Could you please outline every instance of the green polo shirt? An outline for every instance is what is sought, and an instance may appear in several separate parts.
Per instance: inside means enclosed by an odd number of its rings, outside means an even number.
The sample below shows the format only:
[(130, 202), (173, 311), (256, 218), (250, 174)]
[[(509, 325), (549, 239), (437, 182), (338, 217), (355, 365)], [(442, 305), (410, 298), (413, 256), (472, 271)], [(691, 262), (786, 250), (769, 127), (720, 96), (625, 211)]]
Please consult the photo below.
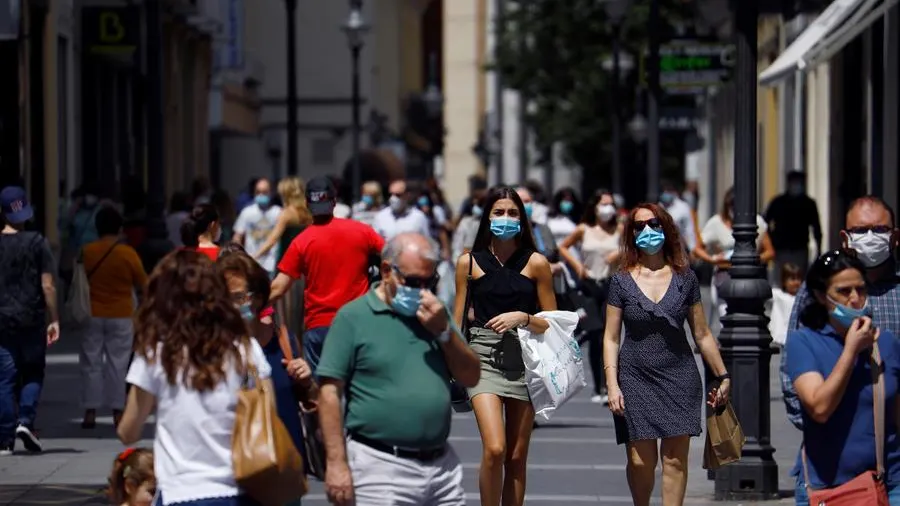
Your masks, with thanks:
[(317, 373), (321, 377), (337, 379), (344, 382), (347, 401), (345, 425), (347, 430), (373, 440), (395, 446), (418, 449), (434, 448), (444, 444), (449, 436), (451, 419), (450, 377), (443, 354), (435, 338), (414, 318), (397, 315), (387, 304), (378, 298), (373, 287), (367, 294), (345, 305), (337, 312), (326, 338)]

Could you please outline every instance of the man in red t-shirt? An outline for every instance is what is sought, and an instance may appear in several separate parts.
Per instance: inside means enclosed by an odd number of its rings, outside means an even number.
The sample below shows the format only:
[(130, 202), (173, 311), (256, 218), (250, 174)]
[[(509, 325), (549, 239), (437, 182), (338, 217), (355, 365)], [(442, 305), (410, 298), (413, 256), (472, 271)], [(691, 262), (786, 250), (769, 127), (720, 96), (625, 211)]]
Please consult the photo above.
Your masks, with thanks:
[(284, 295), (295, 280), (305, 277), (304, 305), (305, 313), (303, 345), (306, 360), (315, 374), (325, 337), (336, 313), (343, 305), (365, 294), (369, 289), (368, 270), (371, 255), (380, 256), (385, 240), (371, 227), (361, 222), (332, 217), (337, 197), (335, 188), (327, 177), (316, 177), (309, 181), (306, 188), (306, 196), (309, 210), (313, 216), (313, 223), (294, 239), (280, 261), (277, 275), (272, 284), (270, 302), (274, 302)]

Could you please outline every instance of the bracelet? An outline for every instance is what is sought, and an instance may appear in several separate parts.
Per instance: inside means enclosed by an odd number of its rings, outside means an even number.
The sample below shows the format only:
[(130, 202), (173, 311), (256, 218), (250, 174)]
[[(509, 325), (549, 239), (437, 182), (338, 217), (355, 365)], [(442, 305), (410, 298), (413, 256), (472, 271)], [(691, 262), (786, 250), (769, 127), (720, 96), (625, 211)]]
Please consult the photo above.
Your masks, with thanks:
[(528, 314), (526, 313), (527, 318), (526, 327), (530, 326), (530, 314)]
[(727, 372), (726, 372), (720, 376), (715, 377), (716, 380), (720, 382), (727, 380), (730, 380), (731, 378), (730, 374)]
[(606, 370), (613, 369), (617, 369), (617, 366), (613, 365), (606, 365), (608, 366), (604, 366), (604, 371)]

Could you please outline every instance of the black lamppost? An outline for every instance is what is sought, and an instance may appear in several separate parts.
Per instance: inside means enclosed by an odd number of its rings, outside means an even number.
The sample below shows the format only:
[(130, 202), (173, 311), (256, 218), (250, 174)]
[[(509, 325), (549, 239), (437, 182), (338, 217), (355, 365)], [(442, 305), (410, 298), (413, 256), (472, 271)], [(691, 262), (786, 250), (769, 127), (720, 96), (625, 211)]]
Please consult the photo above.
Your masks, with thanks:
[(647, 68), (648, 87), (647, 102), (648, 121), (647, 158), (647, 189), (646, 202), (657, 202), (659, 195), (660, 173), (660, 145), (659, 112), (660, 81), (659, 77), (660, 67), (659, 59), (660, 45), (660, 23), (659, 0), (651, 0), (648, 23), (649, 53)]
[(286, 102), (287, 112), (287, 133), (288, 139), (287, 168), (287, 175), (297, 175), (299, 162), (298, 157), (298, 129), (298, 98), (297, 89), (296, 20), (297, 0), (285, 0), (285, 4), (287, 28), (286, 32), (287, 58), (286, 66), (287, 80), (287, 98)]
[(630, 70), (626, 64), (623, 69), (621, 58), (621, 32), (622, 24), (632, 0), (608, 0), (604, 6), (613, 30), (612, 49), (612, 72), (611, 101), (613, 113), (612, 145), (612, 189), (614, 194), (622, 194), (623, 176), (621, 162), (621, 123), (619, 101), (619, 88), (623, 70)]
[(362, 11), (362, 0), (350, 0), (350, 12), (347, 20), (342, 28), (347, 36), (352, 56), (352, 176), (352, 194), (354, 203), (360, 198), (361, 184), (361, 171), (360, 148), (361, 125), (360, 112), (361, 105), (360, 86), (360, 56), (363, 45), (363, 37), (369, 29), (363, 18)]
[(146, 4), (147, 43), (146, 47), (147, 77), (146, 88), (148, 93), (146, 109), (147, 119), (147, 160), (148, 164), (147, 185), (148, 200), (147, 211), (148, 224), (155, 221), (159, 224), (165, 224), (165, 202), (166, 198), (165, 179), (165, 147), (164, 96), (162, 16), (162, 0), (151, 0)]
[(437, 66), (437, 56), (433, 52), (429, 57), (428, 82), (426, 89), (422, 97), (428, 115), (429, 131), (429, 140), (431, 144), (431, 154), (427, 167), (427, 172), (426, 177), (434, 177), (434, 157), (441, 153), (444, 133), (443, 116), (444, 99), (438, 79)]
[(719, 337), (723, 359), (732, 379), (732, 402), (747, 439), (740, 461), (717, 470), (715, 474), (715, 497), (720, 500), (766, 500), (778, 497), (778, 474), (770, 439), (770, 428), (769, 362), (773, 353), (764, 310), (765, 301), (771, 297), (771, 289), (757, 251), (756, 241), (758, 234), (756, 220), (757, 210), (757, 1), (735, 0), (733, 6), (736, 37), (736, 62), (734, 80), (736, 95), (734, 163), (735, 203), (733, 230), (735, 246), (729, 280), (718, 293), (727, 301), (727, 315), (721, 319), (723, 327)]

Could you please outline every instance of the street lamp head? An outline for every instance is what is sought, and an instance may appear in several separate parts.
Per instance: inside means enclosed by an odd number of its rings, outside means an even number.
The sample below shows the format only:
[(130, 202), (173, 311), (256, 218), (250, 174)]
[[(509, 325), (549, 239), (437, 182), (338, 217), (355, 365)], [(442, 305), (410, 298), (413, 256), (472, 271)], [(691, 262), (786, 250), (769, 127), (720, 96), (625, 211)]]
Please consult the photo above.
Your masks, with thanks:
[(627, 127), (633, 139), (638, 143), (642, 143), (646, 140), (647, 136), (648, 125), (646, 119), (638, 112), (630, 121)]
[(363, 18), (361, 5), (361, 1), (351, 1), (351, 9), (346, 22), (341, 28), (347, 36), (349, 44), (351, 48), (360, 48), (363, 44), (363, 38), (370, 28)]
[(631, 4), (631, 0), (608, 0), (604, 2), (604, 6), (608, 19), (615, 25), (619, 25), (624, 19)]

